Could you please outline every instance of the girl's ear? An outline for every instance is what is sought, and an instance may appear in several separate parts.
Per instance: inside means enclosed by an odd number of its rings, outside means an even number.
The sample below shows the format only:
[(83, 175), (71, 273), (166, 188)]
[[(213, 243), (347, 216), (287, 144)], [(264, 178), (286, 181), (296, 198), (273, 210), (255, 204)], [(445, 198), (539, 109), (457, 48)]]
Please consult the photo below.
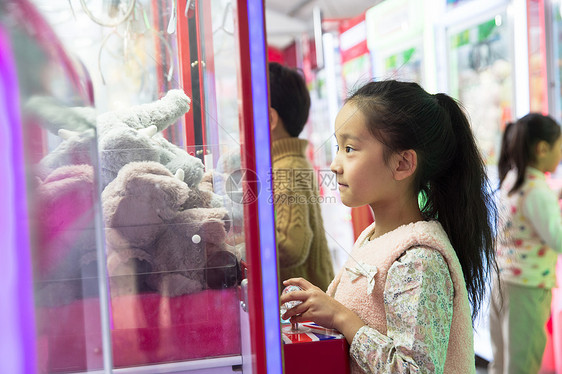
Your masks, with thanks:
[(398, 181), (403, 180), (413, 175), (416, 170), (417, 166), (417, 154), (414, 150), (409, 150), (399, 152), (396, 159), (397, 163), (394, 172), (394, 178)]
[(546, 141), (542, 140), (537, 143), (535, 151), (536, 151), (536, 157), (537, 161), (541, 159), (543, 156), (547, 155), (551, 148), (550, 144)]
[(275, 130), (276, 128), (279, 124), (279, 117), (278, 113), (274, 108), (270, 107), (269, 108), (270, 126), (271, 130)]

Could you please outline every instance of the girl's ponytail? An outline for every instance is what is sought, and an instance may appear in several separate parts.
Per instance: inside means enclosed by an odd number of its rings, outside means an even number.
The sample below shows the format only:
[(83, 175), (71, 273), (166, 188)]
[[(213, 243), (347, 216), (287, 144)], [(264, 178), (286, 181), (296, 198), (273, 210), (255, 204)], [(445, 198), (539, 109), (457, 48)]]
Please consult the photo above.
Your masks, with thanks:
[(502, 137), (500, 154), (498, 161), (498, 170), (499, 182), (500, 187), (507, 174), (514, 166), (514, 162), (512, 156), (512, 149), (511, 145), (513, 144), (513, 135), (515, 126), (513, 122), (508, 122), (505, 127), (505, 129)]
[(483, 160), (476, 143), (467, 118), (460, 106), (453, 98), (444, 94), (436, 94), (436, 98), (439, 104), (448, 115), (455, 140), (456, 148), (455, 152), (448, 167), (437, 173), (431, 184), (431, 198), (438, 219), (447, 233), (462, 266), (469, 296), (473, 306), (473, 317), (477, 313), (486, 285), (487, 271), (498, 266), (495, 261), (495, 236), (492, 230), (497, 221), (497, 213), (494, 201), (492, 196), (493, 190), (490, 185)]

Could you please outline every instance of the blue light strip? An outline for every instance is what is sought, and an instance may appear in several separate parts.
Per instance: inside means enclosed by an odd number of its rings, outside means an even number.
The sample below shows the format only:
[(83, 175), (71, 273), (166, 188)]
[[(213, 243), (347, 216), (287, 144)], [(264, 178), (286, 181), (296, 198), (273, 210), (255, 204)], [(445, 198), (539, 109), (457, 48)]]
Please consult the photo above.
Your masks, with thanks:
[[(270, 144), (269, 105), (267, 90), (267, 76), (265, 30), (263, 19), (264, 15), (263, 0), (248, 0), (248, 22), (252, 83), (254, 138), (256, 153), (260, 144), (259, 157), (256, 157), (256, 173), (263, 186), (265, 181), (270, 180), (271, 154), (269, 146), (263, 146)], [(258, 201), (259, 226), (261, 253), (261, 265), (264, 323), (264, 329), (267, 359), (267, 373), (282, 373), (281, 339), (278, 292), (277, 265), (275, 245), (275, 236), (274, 209), (268, 196), (260, 196)], [(262, 188), (261, 193), (272, 193), (272, 188)]]

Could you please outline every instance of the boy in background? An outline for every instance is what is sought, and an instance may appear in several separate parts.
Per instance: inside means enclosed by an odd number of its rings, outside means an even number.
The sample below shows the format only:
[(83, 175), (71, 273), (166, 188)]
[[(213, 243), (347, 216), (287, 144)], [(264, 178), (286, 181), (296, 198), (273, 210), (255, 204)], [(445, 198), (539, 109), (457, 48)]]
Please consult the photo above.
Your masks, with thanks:
[(310, 96), (303, 76), (297, 71), (277, 63), (269, 63), (270, 119), (272, 143), (272, 170), (276, 219), (276, 236), (279, 267), (279, 281), (282, 289), (282, 281), (293, 277), (303, 277), (324, 291), (335, 276), (325, 234), (320, 206), (316, 174), (305, 153), (309, 141), (297, 138), (307, 122), (310, 106)]

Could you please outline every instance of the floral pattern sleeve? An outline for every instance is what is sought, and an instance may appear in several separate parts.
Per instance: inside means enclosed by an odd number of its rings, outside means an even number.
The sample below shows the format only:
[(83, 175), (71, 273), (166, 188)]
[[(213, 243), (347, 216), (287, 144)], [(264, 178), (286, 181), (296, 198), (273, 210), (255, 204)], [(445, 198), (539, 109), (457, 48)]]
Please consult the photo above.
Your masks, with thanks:
[(418, 247), (409, 250), (393, 263), (387, 274), (384, 296), (387, 324), (387, 336), (383, 335), (375, 329), (364, 326), (355, 335), (350, 348), (350, 353), (364, 371), (370, 373), (443, 373), (453, 312), (453, 285), (447, 264), (439, 252), (428, 248)]

